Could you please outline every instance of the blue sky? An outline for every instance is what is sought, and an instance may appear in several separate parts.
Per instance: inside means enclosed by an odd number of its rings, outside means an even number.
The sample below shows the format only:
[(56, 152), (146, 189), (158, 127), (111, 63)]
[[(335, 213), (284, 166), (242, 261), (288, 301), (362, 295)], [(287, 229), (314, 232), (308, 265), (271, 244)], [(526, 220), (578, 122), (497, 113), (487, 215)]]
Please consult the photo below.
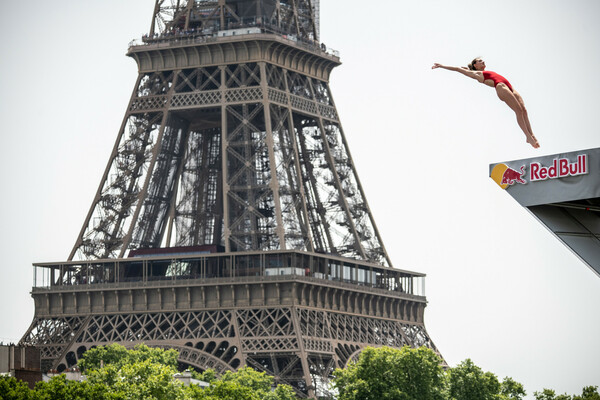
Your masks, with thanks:
[[(584, 385), (600, 385), (600, 279), (488, 177), (488, 164), (600, 146), (598, 130), (600, 81), (588, 67), (600, 64), (599, 1), (510, 0), (492, 3), (458, 1), (381, 1), (371, 6), (359, 1), (331, 2), (321, 1), (321, 41), (340, 52), (343, 64), (333, 71), (330, 86), (366, 196), (394, 266), (427, 273), (426, 327), (450, 366), (469, 357), (484, 369), (522, 382), (529, 393), (549, 386), (558, 392), (579, 393)], [(33, 320), (33, 302), (30, 297), (33, 262), (60, 261), (67, 258), (93, 198), (123, 118), (137, 74), (135, 62), (124, 55), (129, 42), (149, 31), (153, 2), (149, 0), (84, 2), (61, 0), (50, 2), (8, 3), (4, 9), (7, 20), (1, 27), (0, 111), (3, 122), (0, 173), (3, 181), (1, 247), (5, 260), (0, 270), (0, 341), (18, 340)], [(485, 58), (488, 68), (504, 75), (523, 96), (540, 149), (528, 147), (511, 110), (501, 103), (492, 89), (450, 71), (430, 69), (433, 62), (463, 66), (476, 56)]]

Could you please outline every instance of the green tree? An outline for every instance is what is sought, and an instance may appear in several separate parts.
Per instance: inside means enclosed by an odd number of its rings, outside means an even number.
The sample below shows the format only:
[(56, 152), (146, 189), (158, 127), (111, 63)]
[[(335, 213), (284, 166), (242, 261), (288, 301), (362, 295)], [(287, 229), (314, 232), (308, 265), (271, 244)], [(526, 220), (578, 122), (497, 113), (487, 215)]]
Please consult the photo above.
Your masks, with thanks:
[(33, 398), (30, 390), (26, 383), (13, 377), (7, 376), (0, 376), (0, 399), (7, 400), (33, 400)]
[(582, 395), (580, 396), (576, 396), (578, 395), (573, 396), (572, 400), (600, 400), (600, 395), (598, 391), (598, 387), (596, 386), (587, 386), (583, 388)]
[(109, 387), (92, 383), (67, 380), (65, 374), (53, 376), (48, 382), (38, 382), (32, 392), (32, 399), (41, 400), (96, 400), (113, 399), (109, 391)]
[(209, 383), (209, 384), (219, 379), (215, 371), (211, 369), (208, 369), (201, 373), (198, 372), (191, 368), (190, 368), (186, 370), (190, 372), (191, 372), (193, 378), (196, 379)]
[(119, 344), (91, 349), (81, 359), (88, 380), (82, 382), (67, 380), (64, 374), (55, 376), (47, 382), (38, 382), (34, 390), (30, 390), (24, 383), (9, 377), (0, 377), (0, 399), (15, 400), (189, 400), (193, 399), (204, 400), (296, 400), (294, 389), (287, 385), (274, 386), (274, 378), (247, 367), (235, 372), (227, 372), (219, 378), (213, 370), (207, 370), (201, 374), (193, 372), (192, 375), (209, 383), (209, 387), (204, 389), (196, 385), (186, 387), (172, 376), (178, 372), (176, 368), (178, 353), (172, 350), (153, 349), (143, 345), (137, 346), (132, 350), (127, 350)]
[(172, 377), (178, 371), (171, 366), (158, 363), (150, 359), (120, 365), (116, 364), (110, 364), (103, 368), (88, 371), (88, 383), (94, 384), (110, 388), (114, 397), (118, 399), (130, 399), (183, 400), (185, 397), (185, 392), (183, 384)]
[(204, 395), (207, 397), (200, 397), (201, 399), (214, 400), (260, 400), (260, 397), (251, 388), (243, 386), (236, 382), (232, 381), (226, 381), (218, 380), (206, 389)]
[(496, 376), (490, 372), (485, 372), (479, 367), (474, 364), (470, 359), (466, 359), (457, 366), (448, 371), (448, 392), (450, 400), (494, 400), (501, 399), (500, 394), (500, 390), (501, 386)]
[(288, 385), (280, 384), (272, 391), (266, 394), (263, 398), (263, 400), (297, 400), (298, 398), (295, 393), (292, 387)]
[(101, 346), (90, 349), (84, 353), (82, 358), (78, 363), (79, 368), (83, 371), (94, 369), (100, 369), (102, 365), (114, 365), (118, 367), (127, 364), (133, 364), (141, 361), (150, 360), (155, 363), (166, 365), (176, 369), (177, 367), (178, 352), (174, 349), (166, 350), (159, 348), (152, 348), (142, 344), (136, 345), (133, 350), (128, 350), (124, 347), (118, 344), (113, 344), (106, 346)]
[(245, 387), (247, 387), (258, 393), (266, 393), (270, 391), (274, 383), (274, 378), (264, 372), (259, 372), (247, 366), (235, 372), (227, 371), (221, 378), (221, 382), (233, 382)]
[(444, 377), (441, 358), (430, 349), (423, 347), (416, 349), (406, 346), (399, 350), (387, 347), (377, 348), (368, 347), (361, 353), (357, 362), (349, 365), (346, 369), (335, 369), (333, 384), (339, 393), (338, 400), (344, 400), (443, 400)]
[(572, 400), (571, 396), (564, 394), (560, 395), (556, 395), (555, 391), (550, 389), (543, 389), (542, 392), (534, 392), (534, 396), (536, 400)]
[(522, 400), (526, 396), (526, 392), (522, 384), (516, 381), (509, 377), (505, 377), (501, 384), (500, 389), (501, 398), (509, 400)]
[[(208, 388), (204, 389), (197, 386), (190, 386), (188, 392), (192, 399), (203, 400), (296, 400), (295, 391), (288, 385), (279, 385), (273, 390), (274, 378), (262, 372), (258, 372), (248, 366), (235, 372), (228, 371), (219, 379), (213, 379)], [(208, 373), (208, 378), (215, 375)]]

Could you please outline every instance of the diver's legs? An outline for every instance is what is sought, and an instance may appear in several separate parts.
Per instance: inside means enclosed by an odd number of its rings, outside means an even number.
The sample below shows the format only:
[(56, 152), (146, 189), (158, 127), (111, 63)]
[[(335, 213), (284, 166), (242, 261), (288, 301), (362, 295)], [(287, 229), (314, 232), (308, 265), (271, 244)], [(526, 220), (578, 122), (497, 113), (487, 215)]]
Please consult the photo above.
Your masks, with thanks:
[(532, 129), (529, 121), (528, 114), (526, 107), (525, 107), (523, 99), (517, 91), (513, 90), (513, 94), (521, 106), (523, 111), (523, 118), (526, 125), (530, 134), (534, 137)]
[(526, 109), (520, 95), (513, 93), (505, 84), (501, 83), (496, 86), (496, 91), (499, 98), (503, 101), (515, 112), (518, 124), (526, 136), (527, 140), (534, 148), (538, 148), (539, 144), (532, 131), (529, 122)]

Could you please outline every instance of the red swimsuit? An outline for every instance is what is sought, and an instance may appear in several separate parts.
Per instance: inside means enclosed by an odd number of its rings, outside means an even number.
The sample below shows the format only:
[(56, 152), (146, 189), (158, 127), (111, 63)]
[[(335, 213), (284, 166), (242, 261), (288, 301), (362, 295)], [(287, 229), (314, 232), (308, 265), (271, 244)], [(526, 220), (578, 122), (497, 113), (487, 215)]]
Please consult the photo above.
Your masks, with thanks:
[(488, 80), (489, 79), (493, 81), (494, 83), (494, 87), (496, 87), (499, 83), (503, 83), (507, 85), (512, 92), (514, 90), (513, 89), (511, 85), (506, 78), (492, 71), (481, 71), (483, 72), (484, 80)]

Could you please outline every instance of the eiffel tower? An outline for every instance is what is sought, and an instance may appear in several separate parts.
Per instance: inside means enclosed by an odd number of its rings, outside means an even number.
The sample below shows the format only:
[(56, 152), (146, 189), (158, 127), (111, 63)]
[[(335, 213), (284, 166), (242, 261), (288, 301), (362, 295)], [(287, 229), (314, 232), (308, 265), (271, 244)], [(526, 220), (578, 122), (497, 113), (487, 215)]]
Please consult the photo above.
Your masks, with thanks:
[(371, 214), (346, 141), (328, 83), (332, 69), (340, 64), (339, 54), (319, 43), (319, 0), (156, 0), (150, 31), (139, 41), (132, 42), (126, 54), (137, 62), (139, 74), (115, 144), (93, 202), (67, 262), (34, 264), (35, 316), (21, 343), (39, 347), (44, 369), (61, 371), (74, 366), (88, 348), (117, 342), (130, 348), (138, 343), (179, 350), (181, 363), (202, 370), (211, 368), (220, 373), (247, 365), (274, 376), (277, 382), (290, 384), (302, 398), (324, 396), (333, 370), (355, 359), (365, 346), (426, 346), (436, 349), (424, 327), (424, 274), (393, 268)]

